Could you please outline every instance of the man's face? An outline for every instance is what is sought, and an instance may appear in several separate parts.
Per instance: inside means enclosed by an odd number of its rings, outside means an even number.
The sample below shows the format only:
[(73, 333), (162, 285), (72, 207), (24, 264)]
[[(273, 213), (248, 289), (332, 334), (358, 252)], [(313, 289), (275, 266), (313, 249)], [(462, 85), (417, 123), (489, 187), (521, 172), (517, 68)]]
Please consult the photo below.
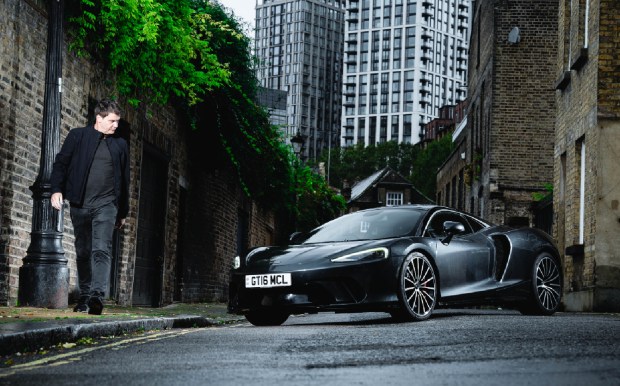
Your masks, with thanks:
[(97, 115), (95, 129), (100, 132), (106, 135), (110, 135), (114, 133), (118, 126), (120, 120), (120, 116), (114, 113), (109, 113), (106, 117), (102, 117), (99, 115)]

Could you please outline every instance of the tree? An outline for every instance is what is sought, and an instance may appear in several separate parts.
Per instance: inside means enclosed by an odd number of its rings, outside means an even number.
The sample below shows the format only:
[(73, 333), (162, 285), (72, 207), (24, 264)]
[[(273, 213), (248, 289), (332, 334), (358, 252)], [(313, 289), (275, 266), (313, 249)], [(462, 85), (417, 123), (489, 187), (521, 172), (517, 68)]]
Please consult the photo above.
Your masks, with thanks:
[(409, 178), (416, 188), (425, 195), (430, 198), (436, 197), (437, 175), (439, 168), (449, 156), (453, 149), (453, 144), (451, 136), (445, 136), (438, 140), (430, 142), (426, 148), (420, 152), (419, 156), (414, 161), (412, 167), (412, 171)]
[[(431, 142), (424, 150), (419, 144), (415, 145), (390, 141), (365, 147), (361, 142), (354, 146), (343, 148), (333, 149), (331, 153), (330, 172), (330, 181), (333, 186), (342, 187), (345, 179), (352, 185), (356, 180), (362, 179), (383, 168), (388, 166), (410, 180), (419, 191), (430, 198), (435, 197), (436, 193), (436, 177), (438, 169), (447, 158), (452, 150), (451, 136), (446, 136), (439, 140)], [(326, 162), (326, 153), (319, 158), (319, 162)]]

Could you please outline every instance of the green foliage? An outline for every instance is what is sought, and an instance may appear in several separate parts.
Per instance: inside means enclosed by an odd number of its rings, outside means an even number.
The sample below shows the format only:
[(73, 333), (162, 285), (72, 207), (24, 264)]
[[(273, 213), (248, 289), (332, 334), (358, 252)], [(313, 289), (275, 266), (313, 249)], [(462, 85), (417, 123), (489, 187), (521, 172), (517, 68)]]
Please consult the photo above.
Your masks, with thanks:
[(295, 203), (294, 208), (295, 224), (296, 230), (304, 232), (308, 231), (323, 223), (339, 216), (346, 210), (346, 203), (344, 199), (341, 195), (337, 195), (322, 176), (316, 173), (308, 166), (302, 165), (296, 158), (293, 162), (295, 169)]
[[(332, 186), (342, 187), (345, 179), (352, 185), (356, 180), (365, 178), (384, 167), (388, 166), (412, 182), (415, 188), (431, 199), (436, 196), (436, 177), (438, 169), (448, 157), (453, 149), (452, 141), (450, 136), (446, 136), (439, 140), (432, 142), (423, 150), (420, 145), (404, 144), (399, 144), (393, 141), (365, 147), (361, 144), (344, 148), (332, 149), (330, 159), (330, 182)], [(327, 154), (323, 154), (318, 162), (326, 162)]]
[(250, 49), (251, 40), (243, 33), (241, 23), (227, 12), (220, 3), (212, 0), (68, 0), (67, 10), (70, 23), (70, 48), (79, 55), (87, 56), (104, 66), (111, 85), (133, 105), (142, 103), (164, 105), (171, 102), (187, 117), (189, 126), (195, 129), (190, 132), (190, 143), (194, 161), (204, 165), (204, 169), (232, 167), (237, 172), (239, 180), (247, 195), (267, 206), (310, 223), (310, 211), (296, 209), (294, 198), (299, 196), (311, 207), (316, 206), (316, 217), (327, 216), (338, 211), (340, 203), (333, 192), (326, 190), (318, 176), (304, 173), (304, 184), (294, 184), (291, 149), (285, 145), (278, 130), (270, 125), (267, 112), (254, 102), (258, 84), (253, 69), (255, 61)]
[(436, 182), (438, 170), (448, 157), (453, 149), (453, 144), (451, 136), (446, 136), (436, 141), (430, 142), (428, 146), (420, 152), (419, 156), (413, 162), (411, 174), (409, 178), (417, 189), (426, 196), (432, 199), (436, 197)]
[(341, 187), (345, 178), (351, 184), (358, 179), (362, 179), (383, 168), (388, 166), (405, 177), (409, 176), (413, 162), (417, 157), (420, 151), (420, 147), (409, 144), (399, 144), (393, 140), (388, 142), (382, 143), (365, 147), (361, 144), (349, 147), (332, 149), (329, 156), (326, 151), (320, 157), (318, 162), (325, 162), (326, 166), (329, 157), (330, 163), (329, 167), (330, 183), (332, 186)]
[(549, 198), (553, 196), (553, 185), (550, 183), (546, 183), (543, 187), (544, 191), (540, 192), (536, 192), (532, 193), (532, 199), (537, 202), (542, 201)]
[(209, 12), (198, 12), (197, 8), (202, 7), (203, 11), (213, 6), (208, 1), (173, 0), (69, 0), (67, 7), (72, 28), (68, 30), (71, 36), (70, 48), (79, 55), (89, 55), (105, 64), (114, 76), (110, 80), (121, 95), (127, 96), (130, 103), (137, 106), (141, 101), (165, 105), (171, 96), (181, 97), (190, 105), (197, 104), (205, 93), (229, 83), (231, 76), (229, 65), (219, 60), (212, 41), (225, 37), (232, 42), (244, 38), (227, 23), (212, 19)]

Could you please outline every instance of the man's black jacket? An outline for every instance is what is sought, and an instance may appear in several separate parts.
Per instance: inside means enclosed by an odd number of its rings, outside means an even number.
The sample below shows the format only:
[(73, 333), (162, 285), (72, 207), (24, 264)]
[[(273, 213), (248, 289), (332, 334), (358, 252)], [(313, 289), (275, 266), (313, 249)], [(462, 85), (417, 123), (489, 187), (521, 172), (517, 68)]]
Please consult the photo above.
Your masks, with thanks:
[[(59, 152), (56, 156), (51, 175), (51, 194), (59, 192), (73, 205), (81, 206), (83, 202), (86, 183), (91, 165), (99, 142), (104, 136), (95, 129), (93, 125), (70, 130)], [(112, 157), (114, 173), (114, 189), (118, 211), (118, 218), (125, 218), (128, 213), (129, 171), (129, 154), (127, 142), (123, 138), (116, 136), (110, 136), (105, 138)]]

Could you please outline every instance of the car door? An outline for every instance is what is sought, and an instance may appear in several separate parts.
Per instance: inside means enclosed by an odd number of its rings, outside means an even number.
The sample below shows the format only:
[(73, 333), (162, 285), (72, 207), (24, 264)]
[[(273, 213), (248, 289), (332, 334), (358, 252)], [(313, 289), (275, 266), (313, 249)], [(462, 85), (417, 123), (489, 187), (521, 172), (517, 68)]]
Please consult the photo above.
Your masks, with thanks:
[[(434, 214), (429, 221), (424, 236), (435, 238), (436, 254), (435, 260), (439, 272), (441, 296), (444, 298), (481, 292), (494, 288), (497, 283), (492, 279), (492, 261), (491, 246), (486, 236), (478, 232), (474, 232), (467, 220), (461, 214), (447, 210), (443, 210)], [(452, 237), (449, 241), (443, 229), (443, 225), (447, 220), (460, 223), (464, 226), (465, 231)]]

